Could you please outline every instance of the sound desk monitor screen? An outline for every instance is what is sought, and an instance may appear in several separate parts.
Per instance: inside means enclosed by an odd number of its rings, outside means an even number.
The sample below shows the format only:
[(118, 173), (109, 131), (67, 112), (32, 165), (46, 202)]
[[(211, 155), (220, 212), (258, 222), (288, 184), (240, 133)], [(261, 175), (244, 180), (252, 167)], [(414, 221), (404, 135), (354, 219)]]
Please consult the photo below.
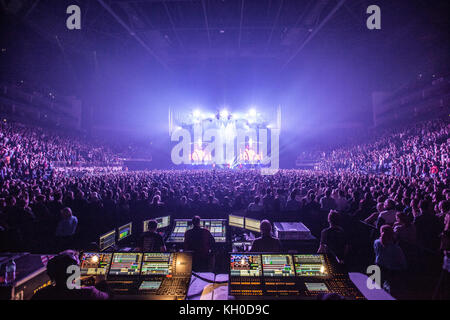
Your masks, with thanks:
[(102, 251), (110, 247), (115, 245), (116, 232), (117, 231), (113, 230), (99, 237), (99, 247), (101, 251)]
[(210, 219), (212, 220), (208, 220), (204, 219), (206, 220), (201, 221), (201, 226), (204, 228), (208, 229), (214, 238), (216, 242), (221, 242), (221, 243), (226, 241), (226, 225), (225, 220), (216, 220)]
[[(170, 224), (170, 216), (165, 216), (163, 217), (159, 217), (154, 219), (157, 223), (157, 229), (161, 229), (169, 226)], [(148, 222), (152, 220), (153, 219), (148, 219), (150, 220), (145, 220), (143, 223), (143, 232), (148, 232)]]
[(148, 226), (149, 221), (152, 221), (150, 220), (144, 220), (143, 223), (143, 232), (147, 232), (149, 231)]
[(246, 216), (245, 221), (245, 229), (247, 229), (247, 230), (260, 233), (260, 221), (255, 219), (247, 218)]
[(165, 217), (161, 217), (155, 218), (155, 219), (157, 223), (157, 229), (159, 229), (167, 227), (170, 225), (170, 216), (163, 216)]
[(172, 274), (172, 254), (168, 253), (144, 253), (142, 267), (141, 271), (141, 275), (168, 275)]
[[(200, 226), (209, 230), (214, 238), (216, 242), (222, 243), (226, 241), (226, 220), (220, 219), (204, 219), (200, 221)], [(168, 242), (184, 242), (184, 235), (186, 231), (192, 229), (193, 226), (191, 220), (185, 219), (175, 220), (175, 226), (173, 231), (168, 240)]]
[(289, 277), (295, 275), (294, 267), (291, 255), (273, 254), (269, 255), (262, 255), (263, 275), (269, 277)]
[(111, 264), (109, 275), (120, 276), (131, 276), (140, 274), (140, 270), (142, 258), (142, 253), (114, 253)]
[(244, 217), (232, 215), (229, 215), (229, 226), (237, 227), (242, 228), (244, 228)]
[(147, 290), (151, 290), (154, 291), (158, 290), (162, 282), (163, 281), (143, 281), (140, 286), (139, 289), (139, 291)]
[(254, 277), (258, 277), (262, 275), (261, 262), (261, 255), (257, 254), (231, 254), (230, 269), (230, 276)]
[(131, 222), (118, 228), (118, 239), (119, 241), (122, 240), (131, 235), (132, 231), (132, 224)]
[(294, 263), (297, 276), (310, 277), (324, 276), (328, 276), (329, 271), (326, 267), (326, 263), (323, 255), (319, 254), (308, 254), (302, 255), (298, 254), (294, 256)]
[(81, 271), (81, 275), (106, 275), (108, 269), (111, 263), (112, 253), (84, 253), (80, 259)]

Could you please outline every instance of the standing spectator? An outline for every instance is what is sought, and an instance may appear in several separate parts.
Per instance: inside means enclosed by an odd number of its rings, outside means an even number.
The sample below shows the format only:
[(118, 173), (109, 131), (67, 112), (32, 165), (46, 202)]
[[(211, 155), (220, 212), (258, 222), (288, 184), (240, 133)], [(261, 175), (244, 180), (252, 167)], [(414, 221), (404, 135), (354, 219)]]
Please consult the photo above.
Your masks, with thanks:
[(69, 248), (73, 243), (73, 237), (76, 231), (78, 223), (77, 217), (73, 216), (70, 208), (66, 207), (61, 210), (61, 218), (57, 226), (55, 234), (58, 248), (63, 250)]
[(397, 212), (396, 215), (396, 221), (394, 224), (394, 231), (396, 238), (397, 241), (404, 241), (410, 244), (415, 244), (416, 242), (416, 230), (415, 226), (406, 214), (402, 212)]
[(381, 274), (385, 280), (383, 285), (384, 289), (389, 292), (394, 284), (395, 280), (399, 278), (401, 272), (407, 268), (405, 255), (400, 247), (395, 242), (394, 229), (388, 225), (383, 225), (380, 230), (380, 238), (374, 241), (375, 263), (381, 268)]
[(419, 202), (419, 214), (414, 219), (414, 224), (416, 228), (417, 232), (417, 239), (419, 244), (425, 248), (433, 250), (436, 250), (438, 247), (439, 240), (438, 236), (442, 230), (442, 228), (438, 218), (430, 208), (430, 202), (427, 200), (423, 200)]
[(320, 200), (321, 210), (324, 211), (328, 212), (331, 210), (336, 210), (336, 204), (335, 200), (331, 197), (331, 192), (332, 192), (330, 188), (327, 188), (325, 192), (325, 196), (323, 196)]
[(343, 263), (346, 255), (349, 251), (349, 245), (346, 234), (343, 228), (338, 225), (339, 221), (339, 213), (334, 210), (330, 210), (328, 215), (328, 219), (329, 227), (321, 231), (320, 244), (318, 251), (318, 253), (326, 253), (330, 254), (334, 256), (338, 262)]

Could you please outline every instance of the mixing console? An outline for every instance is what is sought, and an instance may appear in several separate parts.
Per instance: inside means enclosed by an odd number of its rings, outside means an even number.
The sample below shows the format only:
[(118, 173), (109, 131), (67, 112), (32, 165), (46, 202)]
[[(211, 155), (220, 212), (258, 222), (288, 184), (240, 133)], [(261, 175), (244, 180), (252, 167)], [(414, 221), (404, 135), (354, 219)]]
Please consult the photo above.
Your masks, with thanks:
[(91, 275), (105, 275), (109, 286), (114, 293), (115, 298), (120, 299), (184, 299), (187, 293), (190, 281), (192, 270), (192, 258), (191, 253), (186, 252), (168, 253), (144, 253), (126, 252), (104, 253), (86, 252), (81, 257), (81, 268), (82, 276), (87, 276), (82, 285), (92, 285), (87, 277)]
[(363, 296), (351, 281), (347, 274), (336, 272), (326, 255), (318, 254), (273, 254), (241, 253), (232, 253), (230, 259), (229, 294), (238, 299), (252, 299), (277, 297), (291, 299), (315, 298), (318, 294), (333, 292), (347, 298), (356, 299), (363, 299)]

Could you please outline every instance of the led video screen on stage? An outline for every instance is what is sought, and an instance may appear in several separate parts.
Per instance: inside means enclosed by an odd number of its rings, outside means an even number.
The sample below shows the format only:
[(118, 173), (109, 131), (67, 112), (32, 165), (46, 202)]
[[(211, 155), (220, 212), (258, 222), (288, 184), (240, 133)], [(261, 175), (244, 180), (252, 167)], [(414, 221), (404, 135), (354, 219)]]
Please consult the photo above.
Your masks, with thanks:
[[(278, 154), (279, 134), (281, 127), (281, 106), (270, 112), (261, 112), (253, 108), (243, 111), (236, 110), (232, 112), (224, 108), (216, 113), (198, 110), (181, 110), (175, 113), (169, 110), (169, 130), (173, 141), (178, 141), (177, 145), (173, 146), (172, 161), (176, 164), (187, 164), (195, 166), (207, 166), (229, 168), (262, 168), (269, 165)], [(179, 156), (181, 149), (183, 156)]]

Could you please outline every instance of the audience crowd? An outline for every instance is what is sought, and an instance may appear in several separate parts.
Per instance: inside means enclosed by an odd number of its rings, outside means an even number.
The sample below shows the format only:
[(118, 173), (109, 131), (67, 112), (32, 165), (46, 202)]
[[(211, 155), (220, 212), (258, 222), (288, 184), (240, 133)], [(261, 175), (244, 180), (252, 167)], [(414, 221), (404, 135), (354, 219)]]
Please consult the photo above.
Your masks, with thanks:
[(450, 126), (448, 120), (434, 120), (420, 123), (405, 128), (385, 130), (369, 143), (359, 144), (349, 148), (340, 148), (328, 153), (321, 159), (320, 168), (326, 170), (350, 170), (354, 172), (379, 173), (386, 173), (397, 176), (404, 176), (434, 177), (450, 173), (450, 168), (448, 158), (450, 145), (449, 140)]
[(434, 120), (383, 133), (369, 143), (334, 150), (322, 157), (319, 170), (280, 170), (272, 176), (261, 175), (258, 170), (160, 170), (133, 172), (123, 171), (74, 175), (51, 169), (54, 161), (77, 162), (111, 162), (116, 158), (108, 148), (96, 146), (83, 139), (49, 132), (39, 128), (4, 123), (0, 125), (0, 248), (4, 251), (53, 251), (86, 246), (100, 234), (130, 221), (140, 227), (144, 219), (170, 214), (174, 217), (190, 218), (194, 215), (210, 218), (226, 218), (229, 213), (239, 211), (247, 215), (271, 221), (280, 218), (303, 221), (320, 240), (319, 252), (331, 253), (342, 263), (358, 259), (363, 246), (367, 249), (367, 244), (360, 241), (358, 231), (360, 226), (367, 227), (373, 236), (370, 250), (376, 263), (390, 274), (410, 267), (419, 252), (440, 253), (448, 254), (449, 249), (450, 193), (449, 184), (450, 164), (448, 159), (450, 126), (447, 120)]
[(2, 122), (0, 125), (0, 175), (2, 180), (9, 179), (37, 179), (45, 177), (51, 170), (53, 165), (58, 164), (69, 165), (96, 163), (100, 163), (105, 164), (117, 161), (115, 154), (106, 147), (98, 144), (91, 143), (88, 139), (78, 136), (70, 135), (64, 132), (23, 125), (16, 123)]

